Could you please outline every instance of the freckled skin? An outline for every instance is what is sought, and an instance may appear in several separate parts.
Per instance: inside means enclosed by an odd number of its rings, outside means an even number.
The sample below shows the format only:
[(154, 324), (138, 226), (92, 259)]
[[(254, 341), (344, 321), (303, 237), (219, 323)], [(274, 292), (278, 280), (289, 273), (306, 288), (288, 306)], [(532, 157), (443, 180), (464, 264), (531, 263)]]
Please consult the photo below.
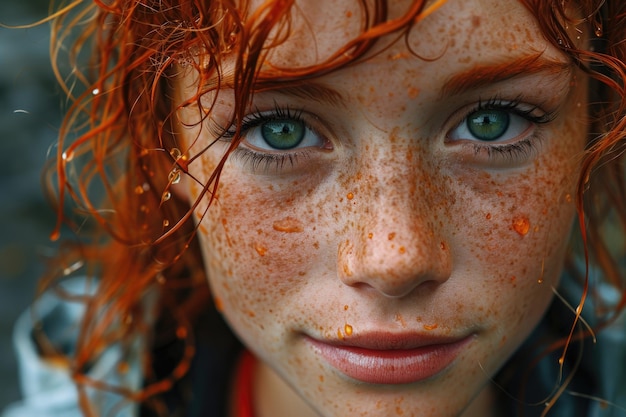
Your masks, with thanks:
[[(217, 200), (203, 217), (208, 198), (196, 209), (208, 280), (223, 312), (234, 331), (261, 360), (255, 391), (259, 417), (274, 416), (480, 416), (499, 415), (492, 402), (494, 387), (488, 381), (521, 344), (541, 318), (552, 297), (551, 286), (556, 286), (574, 213), (571, 197), (575, 191), (578, 157), (585, 143), (584, 112), (586, 81), (581, 73), (568, 93), (569, 74), (531, 82), (513, 81), (453, 96), (441, 96), (446, 79), (484, 62), (541, 51), (555, 60), (560, 55), (542, 39), (533, 19), (518, 1), (486, 0), (452, 0), (414, 28), (410, 38), (414, 51), (422, 57), (440, 57), (433, 62), (412, 56), (401, 41), (371, 60), (317, 80), (340, 91), (346, 105), (324, 105), (293, 98), (259, 94), (254, 106), (273, 111), (275, 102), (313, 114), (332, 144), (332, 150), (312, 148), (307, 157), (282, 170), (255, 171), (240, 158), (230, 158), (223, 171)], [(450, 367), (433, 378), (413, 384), (382, 386), (355, 382), (327, 364), (303, 339), (303, 335), (334, 340), (377, 329), (458, 336), (475, 336)], [(449, 143), (446, 136), (466, 117), (462, 109), (492, 95), (514, 100), (526, 93), (531, 106), (548, 102), (558, 112), (554, 121), (537, 127), (534, 150), (523, 156), (490, 159), (467, 142)], [(295, 30), (294, 38), (269, 55), (273, 64), (292, 65), (314, 61), (305, 51), (332, 51), (348, 40), (344, 36), (354, 28), (328, 16), (348, 16), (356, 22), (359, 8), (349, 4), (339, 11), (316, 6), (308, 21), (320, 35), (312, 49), (310, 37)], [(206, 182), (227, 145), (219, 142), (190, 165), (192, 176)], [(190, 154), (198, 153), (211, 139), (209, 129), (181, 128), (181, 136), (189, 145), (200, 135)], [(225, 91), (213, 117), (221, 118), (233, 108)], [(200, 116), (191, 107), (179, 112), (184, 126), (191, 126)], [(191, 74), (178, 85), (181, 99), (194, 92)], [(404, 12), (406, 1), (393, 2), (391, 14)], [(199, 196), (199, 186), (188, 186), (192, 202)]]

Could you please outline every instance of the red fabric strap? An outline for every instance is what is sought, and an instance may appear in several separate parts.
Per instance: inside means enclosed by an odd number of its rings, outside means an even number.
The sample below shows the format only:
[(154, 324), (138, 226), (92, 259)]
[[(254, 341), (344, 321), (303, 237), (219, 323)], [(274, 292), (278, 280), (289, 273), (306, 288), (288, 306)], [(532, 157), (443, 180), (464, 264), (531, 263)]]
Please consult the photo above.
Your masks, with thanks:
[(252, 393), (254, 368), (256, 363), (255, 357), (249, 352), (245, 350), (240, 359), (237, 371), (235, 387), (236, 413), (236, 417), (254, 417), (254, 411)]

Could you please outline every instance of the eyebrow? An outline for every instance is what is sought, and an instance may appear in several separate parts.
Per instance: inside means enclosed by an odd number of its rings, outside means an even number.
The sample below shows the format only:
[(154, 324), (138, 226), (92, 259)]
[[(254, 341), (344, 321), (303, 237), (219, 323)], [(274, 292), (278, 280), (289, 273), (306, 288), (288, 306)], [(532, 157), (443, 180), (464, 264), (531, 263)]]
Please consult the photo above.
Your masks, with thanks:
[(330, 87), (316, 82), (307, 81), (302, 83), (281, 85), (279, 84), (258, 89), (254, 92), (259, 94), (266, 93), (271, 93), (294, 97), (302, 99), (309, 100), (324, 104), (340, 105), (345, 106), (344, 98), (340, 92)]
[(565, 72), (569, 73), (572, 64), (566, 62), (547, 59), (540, 54), (536, 54), (515, 59), (516, 60), (493, 64), (476, 66), (453, 76), (446, 81), (442, 88), (442, 95), (456, 95), (464, 92), (511, 79), (519, 76), (540, 73), (545, 73), (549, 75), (556, 75)]

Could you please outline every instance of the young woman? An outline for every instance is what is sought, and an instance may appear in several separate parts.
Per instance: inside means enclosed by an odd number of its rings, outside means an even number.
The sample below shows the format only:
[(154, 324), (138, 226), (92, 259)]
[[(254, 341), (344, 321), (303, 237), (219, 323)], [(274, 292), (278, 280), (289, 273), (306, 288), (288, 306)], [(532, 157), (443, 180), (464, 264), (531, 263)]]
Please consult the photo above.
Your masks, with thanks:
[[(41, 314), (34, 314), (34, 352), (79, 389), (62, 404), (87, 415), (274, 416), (508, 416), (513, 415), (626, 416), (624, 332), (626, 196), (624, 158), (626, 5), (619, 1), (483, 0), (413, 1), (297, 1), (133, 0), (78, 2), (56, 13), (54, 62), (65, 59), (61, 41), (75, 29), (79, 31), (70, 61), (91, 47), (91, 62), (74, 61), (67, 91), (74, 101), (62, 130), (55, 171), (60, 219), (74, 228), (79, 242), (62, 253), (45, 286), (57, 289), (60, 297), (46, 304), (49, 311), (80, 305), (67, 328)], [(77, 331), (62, 347), (54, 335)], [(78, 205), (71, 214), (61, 208), (69, 199)], [(10, 412), (27, 410), (27, 401)]]

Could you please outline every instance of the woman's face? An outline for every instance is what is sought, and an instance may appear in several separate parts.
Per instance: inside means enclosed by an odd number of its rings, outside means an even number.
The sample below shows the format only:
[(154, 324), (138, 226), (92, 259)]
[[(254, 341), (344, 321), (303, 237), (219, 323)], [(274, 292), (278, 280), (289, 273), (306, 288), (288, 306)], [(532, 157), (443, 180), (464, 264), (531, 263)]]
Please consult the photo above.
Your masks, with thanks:
[[(417, 416), (490, 415), (479, 407), (488, 403), (490, 380), (535, 327), (550, 302), (560, 273), (574, 212), (572, 203), (579, 159), (586, 137), (586, 79), (541, 35), (533, 17), (519, 1), (485, 0), (451, 0), (412, 28), (408, 40), (383, 37), (368, 60), (298, 86), (257, 93), (244, 122), (244, 141), (223, 166), (218, 194), (207, 212), (208, 193), (195, 209), (208, 278), (218, 306), (238, 336), (263, 362), (260, 380), (265, 374), (279, 393), (286, 388), (270, 376), (278, 373), (320, 416)], [(318, 1), (297, 2), (289, 40), (269, 54), (270, 65), (291, 67), (319, 63), (350, 40), (359, 28), (362, 11), (355, 2)], [(210, 120), (190, 128), (202, 115), (196, 107), (180, 110), (182, 136), (193, 157), (213, 141), (219, 127), (228, 133), (190, 165), (191, 176), (205, 184), (228, 148), (233, 104), (233, 93), (226, 88), (205, 98), (207, 107), (215, 100)], [(189, 72), (178, 82), (181, 100), (196, 93), (195, 76)], [(404, 14), (411, 5), (406, 0), (389, 2), (392, 18)], [(187, 188), (192, 202), (200, 195), (203, 186), (189, 179)], [(581, 38), (583, 33), (572, 27), (572, 39)], [(224, 62), (224, 73), (232, 70), (231, 63)]]

